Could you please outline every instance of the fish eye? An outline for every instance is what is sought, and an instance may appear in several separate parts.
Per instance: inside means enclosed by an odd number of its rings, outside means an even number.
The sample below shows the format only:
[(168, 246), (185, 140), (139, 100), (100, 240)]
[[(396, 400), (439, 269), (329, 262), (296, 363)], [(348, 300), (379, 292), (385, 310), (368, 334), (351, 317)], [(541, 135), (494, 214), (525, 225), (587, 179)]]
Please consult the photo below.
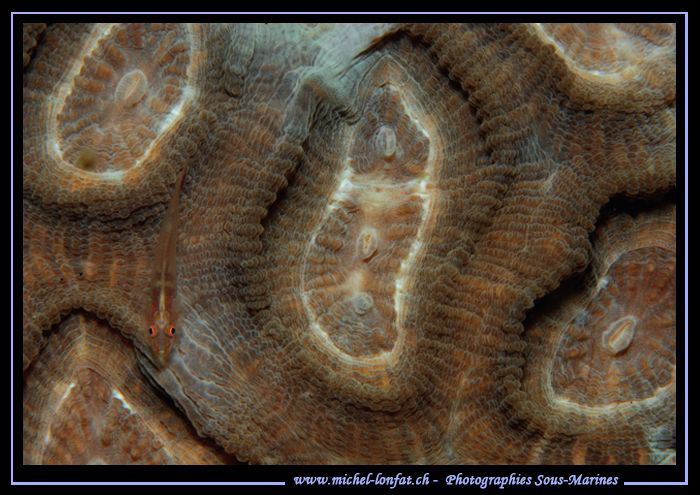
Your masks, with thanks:
[(149, 335), (152, 337), (156, 335), (156, 330), (152, 325), (149, 329)]
[(171, 326), (166, 330), (166, 334), (171, 337), (175, 335), (176, 331), (175, 327)]

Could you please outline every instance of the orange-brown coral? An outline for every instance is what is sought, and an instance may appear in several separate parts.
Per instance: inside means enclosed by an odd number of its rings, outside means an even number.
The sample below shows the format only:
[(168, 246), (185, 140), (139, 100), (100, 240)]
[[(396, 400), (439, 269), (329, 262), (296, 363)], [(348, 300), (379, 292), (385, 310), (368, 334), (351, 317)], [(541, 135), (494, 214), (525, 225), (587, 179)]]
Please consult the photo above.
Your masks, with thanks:
[[(598, 214), (611, 197), (660, 197), (675, 186), (675, 30), (673, 26), (483, 25), (56, 25), (48, 26), (24, 72), (23, 321), (25, 462), (227, 462), (223, 450), (245, 461), (268, 463), (645, 463), (675, 462), (675, 209), (667, 202), (637, 216)], [(177, 340), (166, 368), (155, 367), (148, 346), (147, 303), (156, 242), (179, 171), (186, 170), (179, 208), (177, 263)], [(153, 394), (150, 383), (168, 395), (182, 415)], [(564, 291), (577, 279), (581, 290)]]
[(23, 67), (26, 67), (30, 61), (34, 50), (37, 44), (37, 40), (43, 33), (46, 28), (46, 24), (42, 23), (25, 23), (23, 26)]
[(139, 371), (132, 344), (104, 323), (91, 316), (76, 311), (57, 326), (49, 342), (27, 376), (24, 392), (25, 419), (24, 463), (126, 464), (131, 463), (200, 463), (219, 464), (229, 460), (227, 456), (201, 441), (192, 429), (153, 388)]
[[(602, 446), (614, 439), (625, 442), (627, 449), (616, 451), (608, 448), (602, 461), (622, 464), (675, 462), (675, 316), (676, 306), (675, 207), (667, 202), (643, 211), (634, 217), (626, 213), (606, 209), (593, 236), (593, 260), (585, 273), (568, 281), (542, 302), (527, 323), (525, 333), (527, 364), (523, 369), (523, 386), (529, 411), (538, 411), (529, 420), (538, 423), (537, 416), (544, 413), (559, 426), (559, 434), (578, 435), (571, 452), (571, 462), (592, 462), (589, 444)], [(546, 462), (548, 458), (545, 448), (537, 460)]]

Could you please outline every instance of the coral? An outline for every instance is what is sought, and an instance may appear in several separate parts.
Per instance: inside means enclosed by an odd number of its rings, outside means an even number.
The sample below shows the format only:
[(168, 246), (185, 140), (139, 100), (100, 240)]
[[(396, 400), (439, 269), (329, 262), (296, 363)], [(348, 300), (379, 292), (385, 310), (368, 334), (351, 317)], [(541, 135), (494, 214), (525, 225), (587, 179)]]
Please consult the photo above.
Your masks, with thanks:
[(27, 23), (23, 25), (23, 68), (27, 66), (31, 60), (35, 48), (38, 40), (46, 29), (46, 24), (40, 23)]
[[(258, 463), (674, 463), (675, 455), (675, 207), (667, 194), (675, 188), (675, 29), (673, 25), (136, 25), (51, 25), (38, 29), (25, 26), (23, 104), (23, 338), (25, 463), (225, 463), (237, 460)], [(177, 337), (166, 366), (156, 366), (148, 342), (156, 242), (183, 170), (177, 226), (176, 287)], [(649, 206), (638, 210), (619, 198), (633, 198)], [(622, 211), (604, 206), (612, 199)]]
[[(559, 433), (578, 436), (570, 453), (572, 462), (585, 463), (602, 460), (591, 455), (590, 444), (602, 446), (615, 439), (628, 445), (628, 449), (616, 451), (608, 448), (603, 462), (623, 464), (675, 462), (675, 320), (676, 308), (675, 207), (668, 202), (645, 208), (635, 216), (608, 207), (602, 214), (593, 236), (593, 258), (585, 273), (568, 281), (546, 298), (528, 318), (525, 333), (527, 364), (523, 369), (523, 390), (529, 403), (528, 409), (546, 415), (560, 425)], [(552, 454), (544, 451), (538, 461), (546, 463)], [(530, 421), (538, 422), (537, 416), (531, 416)], [(666, 418), (662, 422), (651, 418)]]
[(24, 463), (121, 464), (135, 463), (184, 464), (199, 463), (218, 464), (230, 462), (230, 458), (200, 439), (189, 425), (156, 391), (139, 371), (132, 344), (96, 318), (76, 311), (60, 323), (42, 353), (42, 359), (34, 363), (25, 383), (24, 419), (25, 423)]

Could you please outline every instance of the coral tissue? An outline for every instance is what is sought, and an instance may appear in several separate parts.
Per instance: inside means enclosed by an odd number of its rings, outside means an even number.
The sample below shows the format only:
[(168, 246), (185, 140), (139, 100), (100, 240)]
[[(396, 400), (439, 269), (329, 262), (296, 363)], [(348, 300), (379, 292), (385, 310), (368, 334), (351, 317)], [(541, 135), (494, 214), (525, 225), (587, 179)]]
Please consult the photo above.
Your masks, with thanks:
[[(376, 25), (24, 24), (23, 36), (23, 275), (24, 463), (331, 463), (636, 464), (675, 463), (676, 362), (675, 143), (675, 26), (654, 24)], [(148, 343), (156, 246), (175, 190), (180, 191), (175, 234), (175, 339), (166, 363), (157, 362)]]

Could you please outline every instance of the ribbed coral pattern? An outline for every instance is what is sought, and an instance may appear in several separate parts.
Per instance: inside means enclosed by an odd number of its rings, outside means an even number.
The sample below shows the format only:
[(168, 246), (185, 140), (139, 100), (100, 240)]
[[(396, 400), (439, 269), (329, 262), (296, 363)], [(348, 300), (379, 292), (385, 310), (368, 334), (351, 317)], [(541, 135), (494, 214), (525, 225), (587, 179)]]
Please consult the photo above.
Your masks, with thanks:
[[(23, 255), (24, 463), (323, 463), (642, 464), (675, 462), (675, 142), (675, 27), (671, 25), (327, 25), (76, 25), (24, 27)], [(166, 366), (156, 366), (148, 346), (155, 247), (179, 173), (184, 170), (177, 223), (176, 339)]]

